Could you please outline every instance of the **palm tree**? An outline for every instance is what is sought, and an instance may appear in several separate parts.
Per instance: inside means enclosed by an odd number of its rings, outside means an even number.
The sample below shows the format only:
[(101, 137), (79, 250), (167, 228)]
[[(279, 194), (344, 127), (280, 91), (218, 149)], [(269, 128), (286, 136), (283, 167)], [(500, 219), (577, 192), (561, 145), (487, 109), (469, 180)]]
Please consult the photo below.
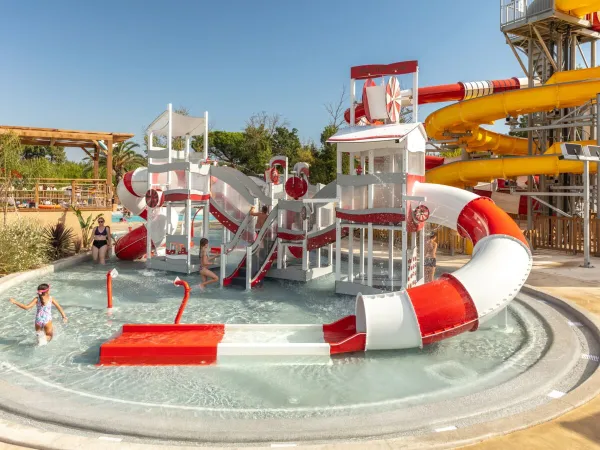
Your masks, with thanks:
[[(132, 141), (125, 141), (114, 146), (112, 154), (113, 175), (115, 176), (117, 184), (122, 179), (126, 172), (142, 166), (146, 166), (146, 158), (134, 150), (140, 145)], [(87, 157), (83, 160), (87, 164), (86, 171), (87, 172), (93, 171), (93, 159)], [(107, 158), (105, 154), (101, 152), (99, 159), (100, 166), (106, 167), (106, 162)]]

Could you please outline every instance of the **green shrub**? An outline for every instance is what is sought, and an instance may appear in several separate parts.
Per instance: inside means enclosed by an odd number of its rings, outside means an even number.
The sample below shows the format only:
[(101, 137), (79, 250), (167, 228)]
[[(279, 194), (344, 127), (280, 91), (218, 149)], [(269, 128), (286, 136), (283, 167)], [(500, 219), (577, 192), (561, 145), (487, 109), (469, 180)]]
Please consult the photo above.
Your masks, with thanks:
[(0, 228), (0, 274), (7, 274), (31, 269), (42, 265), (48, 262), (48, 242), (44, 234), (44, 229), (37, 222), (24, 219), (20, 219), (17, 221), (8, 223)]
[(104, 215), (101, 213), (97, 215), (93, 219), (91, 214), (86, 218), (84, 218), (81, 210), (71, 204), (71, 208), (75, 213), (79, 223), (81, 229), (82, 235), (82, 246), (84, 250), (90, 249), (93, 239), (92, 232), (94, 225), (97, 221), (97, 220)]
[(50, 258), (54, 260), (69, 256), (74, 253), (74, 240), (75, 236), (73, 228), (66, 228), (64, 224), (59, 221), (57, 224), (48, 226), (43, 231), (49, 245), (48, 253)]

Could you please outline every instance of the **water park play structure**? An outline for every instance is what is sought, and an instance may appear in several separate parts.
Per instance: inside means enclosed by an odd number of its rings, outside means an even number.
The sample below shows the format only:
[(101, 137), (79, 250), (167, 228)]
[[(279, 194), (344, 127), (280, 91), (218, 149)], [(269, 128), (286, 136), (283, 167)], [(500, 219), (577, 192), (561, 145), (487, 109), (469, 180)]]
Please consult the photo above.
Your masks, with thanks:
[[(498, 317), (519, 291), (531, 269), (531, 252), (520, 228), (489, 197), (458, 189), (500, 179), (528, 176), (526, 187), (533, 190), (533, 175), (584, 174), (585, 218), (589, 212), (589, 173), (596, 171), (597, 151), (576, 127), (586, 127), (591, 137), (592, 123), (581, 111), (593, 111), (592, 104), (600, 90), (600, 68), (573, 70), (576, 44), (597, 39), (597, 16), (586, 19), (572, 16), (593, 13), (597, 2), (572, 1), (557, 2), (550, 15), (533, 2), (503, 2), (503, 31), (528, 78), (463, 83), (425, 88), (418, 87), (418, 66), (416, 61), (351, 68), (351, 104), (345, 118), (350, 125), (329, 139), (338, 146), (337, 178), (334, 184), (308, 194), (308, 166), (301, 176), (288, 177), (285, 158), (272, 159), (263, 185), (237, 171), (209, 164), (206, 145), (201, 158), (189, 151), (190, 130), (177, 124), (179, 117), (168, 111), (156, 119), (167, 138), (167, 148), (151, 148), (148, 172), (129, 175), (123, 183), (125, 190), (137, 198), (146, 198), (149, 241), (142, 230), (135, 236), (145, 244), (150, 267), (176, 270), (170, 259), (181, 261), (178, 270), (189, 273), (195, 269), (191, 256), (192, 206), (204, 208), (203, 221), (207, 225), (209, 211), (224, 225), (221, 267), (221, 286), (238, 283), (251, 289), (267, 276), (307, 281), (332, 271), (332, 245), (335, 239), (335, 292), (357, 296), (355, 314), (326, 325), (125, 325), (122, 334), (101, 347), (100, 362), (104, 364), (210, 364), (225, 356), (292, 355), (323, 355), (377, 349), (397, 349), (419, 347), (467, 331), (474, 331)], [(424, 223), (451, 228), (474, 243), (473, 257), (466, 266), (433, 282), (423, 284)], [(558, 113), (557, 124), (540, 126), (539, 139), (528, 139), (506, 136), (481, 128), (480, 124), (528, 113), (533, 127), (533, 114), (541, 112), (545, 121)], [(526, 157), (452, 162), (426, 160), (426, 144), (456, 145), (470, 152), (486, 151), (500, 155), (530, 155)], [(376, 229), (388, 230), (390, 238), (386, 275), (375, 276), (373, 269), (373, 236)], [(354, 258), (348, 258), (347, 273), (342, 274), (342, 238), (358, 234), (359, 261), (356, 273)], [(258, 202), (271, 208), (262, 228), (256, 230), (246, 208)], [(431, 114), (422, 126), (418, 121), (418, 104), (459, 101)], [(243, 241), (248, 243), (242, 260), (231, 273), (226, 273), (228, 256)], [(396, 230), (402, 234), (400, 277), (395, 277), (393, 235)], [(144, 254), (136, 240), (127, 237), (116, 253), (123, 257), (133, 247), (136, 258)], [(186, 201), (183, 230), (176, 234), (177, 202)], [(568, 46), (560, 44), (549, 30), (564, 30), (556, 24), (567, 27)], [(527, 45), (530, 68), (526, 70), (515, 49)], [(412, 90), (401, 90), (397, 76), (412, 75)], [(186, 148), (182, 153), (171, 149), (174, 137), (186, 138)], [(363, 81), (362, 103), (355, 102), (355, 81)], [(329, 246), (329, 262), (322, 268), (319, 248)], [(203, 129), (202, 119), (186, 118), (192, 130)], [(562, 59), (558, 66), (549, 49), (556, 45)], [(413, 123), (400, 123), (409, 107)], [(343, 172), (344, 155), (350, 156), (348, 173)], [(276, 165), (285, 170), (282, 189)], [(348, 239), (348, 254), (354, 254), (354, 239)], [(564, 205), (543, 204), (562, 213)], [(292, 257), (301, 258), (301, 264), (287, 264)], [(528, 197), (527, 215), (532, 216), (532, 203)], [(148, 129), (150, 143), (157, 129)], [(564, 144), (580, 140), (585, 146)], [(137, 180), (146, 188), (132, 188)], [(567, 49), (571, 60), (563, 64)], [(164, 257), (158, 248), (166, 244)]]
[[(329, 140), (338, 144), (338, 172), (334, 198), (317, 195), (304, 199), (308, 184), (304, 178), (294, 177), (286, 181), (286, 198), (277, 200), (257, 235), (243, 232), (246, 219), (235, 229), (236, 218), (219, 209), (222, 221), (236, 233), (234, 240), (255, 238), (248, 247), (245, 264), (249, 287), (267, 273), (275, 259), (285, 268), (284, 259), (277, 256), (286, 246), (301, 247), (303, 263), (300, 270), (308, 272), (308, 251), (336, 242), (336, 292), (357, 295), (356, 314), (325, 325), (235, 325), (231, 324), (171, 325), (125, 325), (120, 336), (100, 346), (100, 364), (211, 364), (224, 357), (285, 355), (322, 356), (355, 351), (420, 347), (483, 326), (503, 310), (525, 282), (531, 267), (531, 254), (522, 233), (513, 221), (489, 199), (452, 187), (424, 183), (426, 134), (421, 123), (400, 124), (398, 115), (390, 114), (387, 107), (388, 125), (352, 127), (336, 134)], [(454, 228), (475, 243), (473, 260), (463, 268), (432, 283), (422, 284), (423, 255), (417, 255), (417, 240), (423, 248), (425, 221)], [(378, 228), (402, 232), (402, 266), (400, 279), (394, 278), (394, 245), (390, 246), (387, 278), (373, 280), (373, 231)], [(396, 74), (412, 74), (416, 85), (418, 69), (416, 61), (375, 67), (367, 66), (351, 68), (352, 93), (355, 81), (373, 76), (388, 76), (388, 84), (397, 83)], [(341, 275), (341, 238), (357, 229), (361, 230), (359, 243), (362, 255), (359, 272), (354, 276), (354, 260), (349, 261), (347, 274)], [(311, 235), (310, 216), (321, 215), (315, 204), (337, 203), (334, 223), (319, 230), (324, 224), (318, 219), (316, 235)], [(189, 162), (173, 162), (168, 156), (161, 169), (183, 170), (176, 180), (189, 179)], [(148, 207), (161, 192), (148, 183)], [(346, 152), (350, 154), (350, 173), (343, 174), (342, 161)], [(207, 181), (215, 174), (226, 180), (225, 175), (218, 170), (199, 173)], [(150, 210), (147, 217), (170, 217)], [(203, 202), (209, 192), (199, 189), (198, 194)], [(508, 271), (502, 262), (510, 258), (513, 262)], [(418, 118), (418, 106), (413, 104), (413, 118)], [(231, 179), (231, 184), (243, 178), (236, 173)], [(163, 194), (166, 199), (173, 191), (167, 186)], [(149, 173), (158, 172), (151, 159)], [(158, 212), (163, 205), (160, 201), (152, 204)], [(196, 164), (200, 169), (213, 167), (201, 162)], [(277, 177), (272, 167), (269, 172), (274, 181)], [(184, 286), (187, 298), (189, 292), (186, 283), (176, 282)], [(227, 253), (229, 246), (224, 244), (223, 253)], [(233, 209), (244, 211), (237, 204)], [(294, 229), (299, 222), (303, 228)]]

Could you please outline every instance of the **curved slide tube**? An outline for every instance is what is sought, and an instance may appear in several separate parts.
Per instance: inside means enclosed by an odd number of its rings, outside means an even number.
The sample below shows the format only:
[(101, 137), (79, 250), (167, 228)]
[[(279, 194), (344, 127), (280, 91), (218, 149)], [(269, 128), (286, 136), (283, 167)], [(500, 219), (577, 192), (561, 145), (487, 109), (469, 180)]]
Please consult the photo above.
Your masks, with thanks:
[[(145, 199), (145, 194), (147, 187), (147, 168), (139, 168), (131, 172), (127, 172), (117, 187), (117, 194), (123, 206), (134, 214), (146, 219), (149, 212), (146, 206)], [(146, 252), (146, 242), (147, 230), (145, 225), (144, 225), (133, 230), (122, 237), (115, 243), (115, 254), (119, 259), (126, 260), (133, 260), (141, 258)], [(152, 243), (155, 248), (161, 246), (165, 239), (166, 227), (167, 221), (176, 229), (178, 221), (179, 209), (175, 208), (171, 209), (171, 216), (167, 217), (167, 208), (161, 208), (151, 213), (156, 214), (152, 221), (157, 225), (152, 227), (151, 235)]]
[(470, 238), (474, 245), (473, 258), (462, 268), (430, 283), (394, 293), (375, 295), (357, 295), (356, 333), (366, 333), (365, 350), (396, 349), (419, 347), (439, 341), (466, 331), (473, 331), (500, 312), (517, 294), (525, 282), (531, 269), (532, 257), (527, 242), (515, 222), (489, 199), (453, 187), (417, 182), (412, 195), (426, 197), (425, 205), (431, 210), (430, 222), (457, 230), (462, 236)]
[(556, 73), (545, 85), (528, 89), (510, 91), (454, 104), (441, 109), (429, 115), (424, 124), (429, 137), (436, 140), (448, 140), (453, 135), (464, 135), (458, 139), (458, 143), (465, 146), (468, 151), (491, 151), (497, 154), (520, 155), (528, 155), (527, 139), (503, 135), (480, 127), (480, 124), (492, 123), (509, 115), (514, 116), (560, 108), (576, 107), (594, 98), (600, 90), (600, 67)]
[[(458, 161), (433, 168), (426, 172), (426, 182), (431, 183), (448, 185), (462, 188), (476, 186), (478, 182), (490, 182), (496, 179), (506, 179), (535, 174), (553, 176), (557, 176), (562, 173), (583, 173), (584, 162), (562, 159), (557, 155), (543, 155), (545, 156), (484, 159), (486, 160)], [(590, 163), (590, 172), (597, 172), (597, 163)]]

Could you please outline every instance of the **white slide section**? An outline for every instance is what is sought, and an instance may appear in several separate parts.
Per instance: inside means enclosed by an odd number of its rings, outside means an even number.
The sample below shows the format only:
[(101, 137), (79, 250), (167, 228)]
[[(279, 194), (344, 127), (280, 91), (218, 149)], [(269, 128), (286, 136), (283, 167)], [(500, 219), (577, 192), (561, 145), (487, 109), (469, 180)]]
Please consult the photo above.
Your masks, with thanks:
[(411, 348), (436, 342), (463, 332), (476, 330), (479, 325), (494, 317), (514, 299), (527, 279), (532, 266), (532, 255), (521, 231), (511, 218), (490, 200), (460, 189), (436, 184), (416, 183), (412, 195), (425, 198), (424, 205), (430, 209), (429, 222), (451, 228), (470, 238), (475, 245), (471, 260), (463, 267), (430, 283), (390, 294), (368, 295), (358, 295), (356, 307), (357, 331), (367, 333), (367, 349)]

